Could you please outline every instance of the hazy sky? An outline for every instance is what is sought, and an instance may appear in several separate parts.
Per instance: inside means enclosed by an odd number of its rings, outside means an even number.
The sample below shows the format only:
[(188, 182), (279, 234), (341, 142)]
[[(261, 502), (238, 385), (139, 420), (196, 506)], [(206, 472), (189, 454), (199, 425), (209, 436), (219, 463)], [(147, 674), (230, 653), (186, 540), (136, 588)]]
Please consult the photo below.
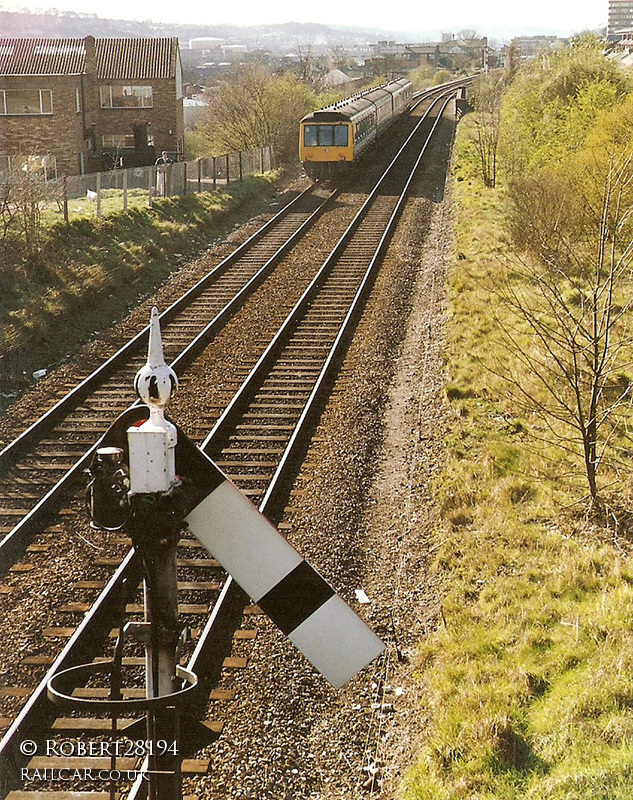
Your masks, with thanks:
[(472, 27), (484, 36), (489, 29), (528, 28), (536, 31), (548, 28), (570, 33), (606, 24), (609, 0), (529, 0), (525, 2), (510, 0), (426, 0), (393, 0), (389, 2), (342, 2), (338, 0), (321, 0), (317, 3), (292, 0), (224, 0), (177, 2), (170, 0), (110, 0), (102, 4), (83, 0), (0, 0), (0, 10), (15, 10), (19, 9), (72, 11), (96, 15), (103, 18), (149, 20), (171, 22), (208, 24), (229, 23), (242, 25), (285, 22), (316, 22), (334, 25), (369, 25), (391, 30), (429, 31), (434, 30), (455, 31)]

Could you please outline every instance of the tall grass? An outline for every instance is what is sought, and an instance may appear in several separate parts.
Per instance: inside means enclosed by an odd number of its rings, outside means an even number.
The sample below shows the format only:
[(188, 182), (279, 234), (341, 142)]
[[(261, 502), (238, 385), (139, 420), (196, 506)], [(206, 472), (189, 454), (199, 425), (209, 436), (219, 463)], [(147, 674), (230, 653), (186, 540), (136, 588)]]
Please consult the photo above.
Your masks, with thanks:
[(188, 259), (203, 251), (238, 221), (257, 209), (276, 192), (273, 175), (266, 177), (252, 177), (210, 193), (157, 200), (152, 208), (134, 208), (109, 214), (100, 219), (78, 218), (67, 224), (61, 222), (48, 227), (40, 258), (31, 264), (20, 258), (20, 250), (4, 248), (0, 265), (0, 347), (3, 385), (10, 385), (13, 377), (10, 373), (47, 365), (80, 344), (93, 331), (102, 329), (125, 314), (141, 297), (155, 288)]
[(500, 382), (485, 365), (504, 356), (490, 311), (491, 297), (485, 282), (510, 246), (502, 226), (503, 190), (486, 190), (475, 176), (466, 127), (463, 122), (457, 145), (456, 181), (457, 217), (455, 260), (451, 274), (447, 398), (453, 415), (445, 469), (437, 486), (444, 522), (434, 567), (442, 587), (442, 622), (420, 649), (418, 668), (423, 701), (420, 717), (427, 720), (419, 761), (401, 787), (405, 800), (622, 800), (633, 797), (633, 564), (626, 549), (582, 514), (578, 502), (578, 483), (561, 453), (542, 442), (535, 419), (517, 419)]

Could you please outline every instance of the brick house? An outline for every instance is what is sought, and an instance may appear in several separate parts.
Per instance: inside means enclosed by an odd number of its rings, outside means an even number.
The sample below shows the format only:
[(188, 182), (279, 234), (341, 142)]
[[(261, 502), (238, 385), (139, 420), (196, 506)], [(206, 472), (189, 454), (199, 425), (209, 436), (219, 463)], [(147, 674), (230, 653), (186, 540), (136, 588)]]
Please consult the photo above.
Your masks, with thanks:
[(58, 175), (77, 175), (111, 168), (116, 161), (126, 167), (151, 164), (162, 150), (167, 150), (173, 158), (181, 157), (184, 147), (183, 81), (179, 47), (177, 38), (94, 38), (90, 36), (83, 39), (0, 39), (0, 157), (29, 158), (32, 163)]

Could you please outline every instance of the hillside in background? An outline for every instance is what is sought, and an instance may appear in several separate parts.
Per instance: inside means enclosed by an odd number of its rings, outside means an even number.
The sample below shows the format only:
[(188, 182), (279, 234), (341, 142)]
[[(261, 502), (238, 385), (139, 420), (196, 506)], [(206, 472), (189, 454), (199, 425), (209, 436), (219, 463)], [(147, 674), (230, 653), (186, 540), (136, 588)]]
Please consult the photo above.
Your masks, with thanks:
[(92, 14), (62, 13), (37, 13), (0, 11), (0, 37), (80, 38), (89, 35), (97, 37), (119, 37), (176, 36), (184, 43), (195, 37), (219, 37), (230, 43), (247, 44), (250, 48), (285, 51), (294, 45), (309, 45), (326, 48), (344, 46), (351, 47), (386, 38), (402, 41), (413, 41), (415, 37), (410, 33), (383, 30), (372, 28), (351, 28), (331, 26), (315, 23), (289, 23), (273, 25), (248, 26), (200, 25), (105, 19)]

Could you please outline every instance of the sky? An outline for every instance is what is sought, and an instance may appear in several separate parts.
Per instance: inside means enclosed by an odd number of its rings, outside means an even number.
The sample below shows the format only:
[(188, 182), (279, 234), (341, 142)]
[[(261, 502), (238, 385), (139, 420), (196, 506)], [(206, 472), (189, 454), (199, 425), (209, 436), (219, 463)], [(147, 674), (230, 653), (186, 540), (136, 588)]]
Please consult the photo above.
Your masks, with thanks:
[(426, 0), (393, 0), (389, 3), (342, 2), (338, 0), (321, 0), (317, 3), (297, 2), (293, 0), (235, 0), (231, 2), (191, 0), (180, 3), (168, 0), (109, 0), (105, 4), (79, 0), (0, 0), (0, 10), (73, 11), (113, 19), (151, 20), (156, 22), (247, 25), (289, 22), (315, 22), (332, 25), (349, 25), (361, 27), (376, 27), (388, 30), (420, 32), (437, 30), (453, 32), (468, 28), (486, 36), (491, 29), (513, 29), (538, 32), (548, 29), (563, 35), (606, 25), (609, 0), (529, 0), (525, 2), (510, 0)]

